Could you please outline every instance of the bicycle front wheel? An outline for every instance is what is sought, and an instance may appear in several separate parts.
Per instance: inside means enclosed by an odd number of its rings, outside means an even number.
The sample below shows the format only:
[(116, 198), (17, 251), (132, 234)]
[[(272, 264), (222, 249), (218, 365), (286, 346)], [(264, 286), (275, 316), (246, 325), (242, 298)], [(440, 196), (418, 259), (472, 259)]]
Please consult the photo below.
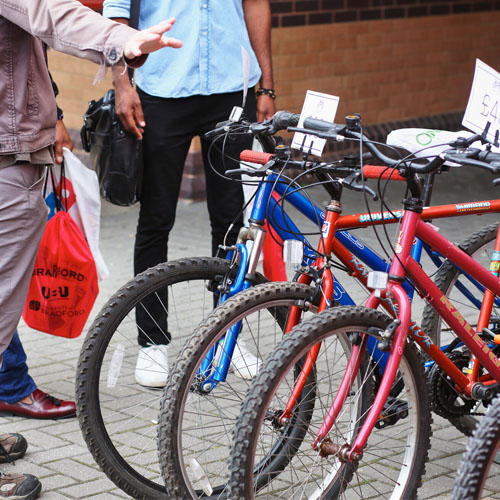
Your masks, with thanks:
[[(308, 499), (335, 498), (415, 498), (425, 466), (430, 436), (430, 414), (423, 365), (416, 348), (410, 344), (406, 345), (397, 376), (401, 381), (397, 394), (390, 396), (363, 452), (362, 458), (356, 463), (347, 459), (342, 452), (352, 445), (371, 405), (376, 364), (369, 355), (356, 376), (351, 375), (352, 386), (331, 429), (323, 441), (331, 451), (321, 456), (318, 450), (313, 449), (312, 443), (336, 395), (350, 356), (352, 343), (358, 333), (371, 334), (378, 329), (384, 330), (392, 320), (380, 312), (360, 307), (346, 307), (327, 311), (301, 324), (285, 337), (265, 364), (252, 386), (244, 404), (234, 432), (234, 441), (230, 459), (230, 498), (240, 500), (258, 498)], [(280, 473), (264, 479), (255, 474), (256, 465), (272, 455), (277, 440), (287, 439), (277, 416), (281, 416), (290, 398), (296, 379), (296, 366), (318, 342), (321, 346), (315, 365), (315, 405), (310, 416), (305, 437), (294, 445), (295, 454), (287, 457), (287, 464)], [(300, 404), (295, 404), (294, 412), (301, 411)]]
[(456, 477), (452, 496), (454, 500), (476, 500), (484, 497), (495, 498), (500, 498), (500, 483), (499, 479), (500, 467), (500, 458), (498, 454), (500, 447), (500, 396), (497, 396), (491, 403), (476, 429), (473, 436), (469, 441), (466, 452), (464, 454)]
[[(80, 426), (87, 445), (98, 465), (115, 484), (134, 499), (148, 499), (167, 498), (159, 467), (156, 442), (157, 422), (162, 392), (138, 385), (135, 379), (135, 367), (139, 349), (137, 341), (138, 331), (144, 331), (136, 317), (139, 313), (164, 333), (165, 341), (168, 345), (168, 358), (173, 361), (200, 321), (213, 310), (217, 287), (229, 271), (230, 261), (208, 257), (199, 257), (167, 262), (138, 275), (121, 288), (105, 305), (94, 321), (83, 344), (77, 369), (76, 398)], [(152, 370), (165, 372), (165, 366), (151, 366)], [(260, 275), (256, 279), (264, 281)], [(158, 311), (162, 313), (159, 320)]]
[[(291, 306), (302, 304), (302, 308), (311, 307), (309, 302), (315, 289), (307, 285), (291, 282), (260, 285), (238, 294), (217, 308), (197, 329), (178, 357), (162, 400), (159, 430), (159, 451), (162, 473), (169, 496), (176, 499), (207, 498), (227, 498), (227, 463), (231, 442), (231, 432), (252, 379), (263, 361), (272, 351), (275, 345), (281, 340)], [(298, 420), (288, 426), (288, 437), (295, 437), (276, 444), (277, 459), (263, 460), (255, 468), (271, 475), (285, 466), (281, 459), (291, 453), (289, 447), (304, 436), (308, 412), (314, 404), (314, 389), (310, 389), (307, 400), (302, 402), (303, 412)], [(229, 330), (239, 324), (238, 341), (227, 376), (217, 384), (210, 386), (210, 377), (214, 377), (222, 370), (218, 364), (218, 360), (225, 345), (222, 340)], [(200, 367), (207, 354), (217, 348), (211, 373), (207, 374)], [(245, 356), (241, 357), (237, 350), (244, 348)], [(312, 378), (308, 384), (314, 385)]]

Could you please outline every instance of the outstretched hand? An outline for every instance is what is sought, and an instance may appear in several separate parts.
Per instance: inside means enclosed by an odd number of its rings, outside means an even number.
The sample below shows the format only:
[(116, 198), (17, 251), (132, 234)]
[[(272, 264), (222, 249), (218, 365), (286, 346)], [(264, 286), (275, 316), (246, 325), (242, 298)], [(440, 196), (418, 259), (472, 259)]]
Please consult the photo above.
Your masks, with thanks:
[(165, 47), (179, 48), (182, 46), (182, 42), (177, 39), (163, 36), (163, 34), (170, 30), (175, 22), (175, 18), (171, 18), (156, 25), (138, 32), (131, 36), (125, 45), (124, 50), (124, 56), (128, 59), (133, 59), (142, 55), (153, 52)]

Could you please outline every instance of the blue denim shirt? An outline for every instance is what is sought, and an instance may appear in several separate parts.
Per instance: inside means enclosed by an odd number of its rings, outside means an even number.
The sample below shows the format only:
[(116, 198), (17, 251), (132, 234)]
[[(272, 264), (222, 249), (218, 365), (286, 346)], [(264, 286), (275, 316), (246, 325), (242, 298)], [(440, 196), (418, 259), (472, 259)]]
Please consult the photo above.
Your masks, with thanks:
[[(168, 35), (179, 39), (184, 43), (181, 49), (166, 49), (150, 54), (145, 64), (136, 71), (136, 83), (142, 90), (151, 95), (162, 97), (185, 97), (195, 95), (208, 95), (243, 90), (243, 76), (241, 46), (249, 53), (251, 62), (249, 86), (254, 86), (260, 78), (261, 72), (247, 32), (241, 0), (142, 0), (139, 24), (140, 29), (152, 26), (165, 19), (176, 17), (177, 21)], [(104, 0), (103, 15), (107, 17), (116, 17), (129, 18), (130, 0)]]

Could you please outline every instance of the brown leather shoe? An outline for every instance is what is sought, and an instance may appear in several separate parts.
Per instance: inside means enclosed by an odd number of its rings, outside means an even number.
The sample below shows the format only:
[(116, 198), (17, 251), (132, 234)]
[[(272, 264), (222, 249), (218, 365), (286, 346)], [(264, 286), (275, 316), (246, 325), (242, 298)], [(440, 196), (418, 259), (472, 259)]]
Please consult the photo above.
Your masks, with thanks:
[(63, 401), (56, 398), (45, 393), (37, 388), (30, 396), (32, 403), (28, 404), (20, 401), (14, 404), (10, 404), (0, 401), (0, 413), (34, 418), (39, 419), (57, 419), (71, 417), (76, 414), (76, 406), (74, 402), (70, 401)]

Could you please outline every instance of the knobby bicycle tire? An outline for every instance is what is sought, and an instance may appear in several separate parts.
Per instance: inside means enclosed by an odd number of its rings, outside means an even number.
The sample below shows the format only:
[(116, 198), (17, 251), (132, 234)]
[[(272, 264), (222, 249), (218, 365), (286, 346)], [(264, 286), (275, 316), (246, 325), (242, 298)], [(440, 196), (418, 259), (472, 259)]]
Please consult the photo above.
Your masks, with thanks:
[[(146, 499), (167, 498), (159, 469), (156, 440), (156, 428), (161, 392), (139, 386), (134, 379), (135, 364), (138, 352), (135, 310), (152, 299), (161, 302), (162, 294), (168, 290), (169, 333), (172, 332), (172, 341), (169, 345), (169, 355), (172, 360), (199, 322), (213, 309), (215, 285), (225, 276), (231, 266), (228, 260), (206, 257), (181, 259), (161, 264), (138, 275), (127, 283), (111, 297), (95, 319), (83, 344), (77, 368), (76, 387), (76, 399), (79, 423), (86, 443), (98, 465), (115, 484), (135, 499)], [(266, 281), (262, 276), (257, 275), (257, 282)]]
[[(248, 350), (262, 359), (271, 352), (276, 344), (282, 337), (290, 306), (300, 303), (305, 304), (313, 295), (315, 289), (308, 285), (291, 282), (278, 283), (274, 282), (256, 286), (231, 298), (215, 310), (196, 330), (177, 359), (162, 400), (159, 429), (159, 445), (160, 463), (168, 494), (177, 499), (205, 498), (215, 499), (226, 498), (227, 462), (230, 448), (232, 427), (251, 381), (243, 380), (234, 373), (229, 373), (227, 379), (208, 393), (202, 390), (204, 380), (199, 372), (200, 363), (215, 345), (221, 350), (221, 339), (230, 327), (240, 321), (242, 325), (237, 340), (243, 339)], [(308, 399), (303, 402), (300, 425), (296, 419), (287, 425), (287, 437), (294, 436), (293, 440), (284, 440), (284, 447), (278, 442), (275, 449), (278, 459), (265, 460), (255, 467), (261, 478), (265, 470), (267, 474), (277, 473), (285, 467), (284, 458), (295, 453), (290, 447), (303, 437), (307, 426), (307, 419), (314, 401), (314, 376), (308, 379), (309, 388)], [(202, 490), (196, 480), (200, 474), (198, 468), (202, 470), (213, 490)]]
[[(312, 447), (312, 441), (330, 406), (341, 378), (345, 371), (345, 363), (338, 367), (335, 347), (358, 332), (373, 333), (372, 326), (384, 330), (392, 319), (380, 312), (360, 307), (342, 307), (326, 311), (302, 323), (286, 336), (268, 359), (254, 382), (246, 399), (234, 431), (234, 441), (230, 459), (229, 499), (246, 500), (257, 498), (343, 498), (350, 492), (358, 498), (416, 498), (428, 455), (431, 418), (423, 364), (419, 354), (414, 345), (407, 342), (399, 371), (404, 383), (404, 388), (395, 399), (387, 402), (377, 428), (372, 431), (359, 464), (337, 459), (332, 455), (323, 459)], [(321, 341), (321, 348), (315, 366), (317, 382), (315, 412), (302, 446), (285, 470), (262, 489), (255, 488), (256, 481), (253, 472), (256, 453), (268, 453), (265, 446), (279, 430), (268, 424), (269, 416), (279, 414), (288, 400), (294, 377), (288, 377), (296, 362), (315, 345)], [(373, 376), (374, 362), (369, 356), (367, 369), (360, 371), (337, 419), (327, 437), (341, 450), (343, 446), (352, 444), (374, 396), (369, 394)], [(334, 388), (328, 388), (327, 381), (332, 381)]]
[[(499, 465), (495, 465), (495, 470), (492, 470), (492, 466), (499, 463), (497, 455), (500, 447), (500, 396), (497, 396), (491, 403), (469, 441), (456, 476), (452, 496), (453, 500), (476, 500), (483, 497), (483, 493), (488, 496), (494, 494), (498, 495), (500, 488), (498, 482)], [(492, 476), (492, 484), (488, 483), (488, 476)]]

